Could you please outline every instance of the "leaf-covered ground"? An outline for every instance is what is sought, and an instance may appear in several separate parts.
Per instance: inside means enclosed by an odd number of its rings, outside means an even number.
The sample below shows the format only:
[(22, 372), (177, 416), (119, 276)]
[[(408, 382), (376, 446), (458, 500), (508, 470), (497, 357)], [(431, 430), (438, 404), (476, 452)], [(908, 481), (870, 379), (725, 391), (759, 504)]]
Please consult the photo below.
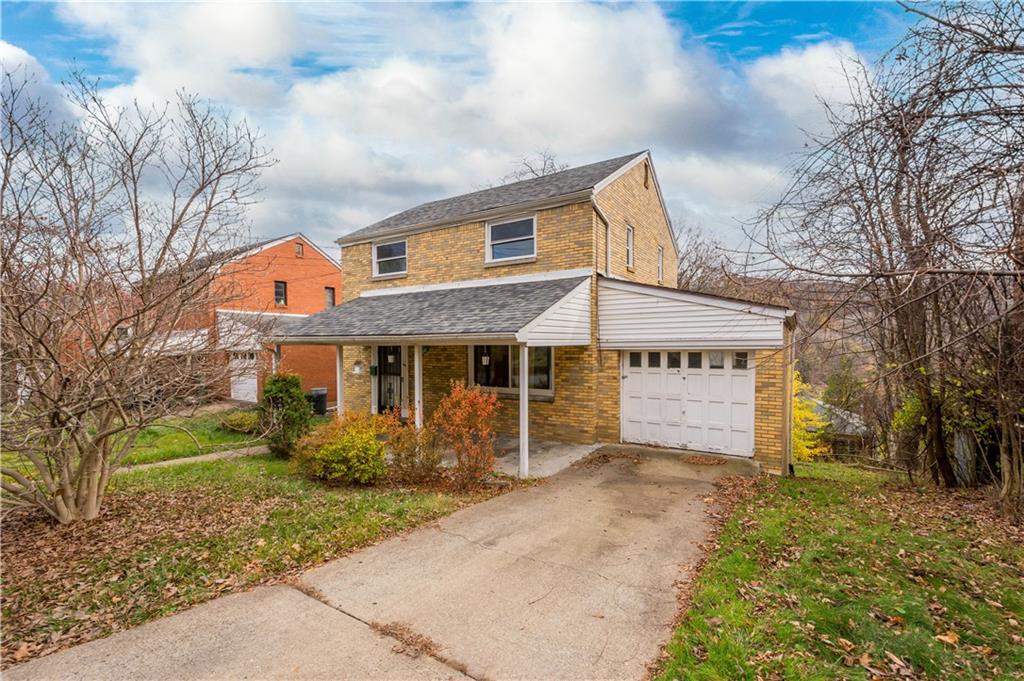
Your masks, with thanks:
[(753, 496), (741, 502), (726, 524), (715, 550), (692, 588), (690, 606), (667, 649), (658, 674), (661, 679), (738, 679), (931, 678), (935, 679), (1024, 678), (1024, 531), (1003, 521), (981, 491), (913, 490), (902, 483), (836, 464), (800, 465), (796, 479), (758, 481)]
[(495, 492), (461, 496), (438, 490), (328, 488), (292, 475), (284, 461), (264, 456), (129, 472), (117, 476), (101, 519), (59, 528), (40, 515), (8, 515), (2, 526), (2, 652), (5, 665), (93, 639), (199, 603), (221, 594), (286, 579), (307, 568), (445, 514)]

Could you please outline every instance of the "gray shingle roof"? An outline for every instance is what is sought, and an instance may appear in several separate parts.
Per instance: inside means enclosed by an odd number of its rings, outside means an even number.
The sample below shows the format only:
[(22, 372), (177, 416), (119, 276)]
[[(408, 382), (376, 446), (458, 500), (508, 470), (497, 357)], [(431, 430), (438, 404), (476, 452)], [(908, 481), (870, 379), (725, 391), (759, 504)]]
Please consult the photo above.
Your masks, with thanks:
[(422, 204), (386, 218), (338, 239), (338, 243), (349, 243), (396, 233), (420, 226), (448, 224), (455, 222), (460, 218), (495, 209), (572, 194), (592, 188), (604, 179), (646, 151), (627, 155), (542, 176)]
[(294, 338), (303, 337), (358, 338), (396, 336), (424, 336), (474, 334), (507, 334), (516, 332), (557, 302), (588, 277), (571, 278), (361, 297), (308, 317), (291, 320), (277, 330), (280, 337)]

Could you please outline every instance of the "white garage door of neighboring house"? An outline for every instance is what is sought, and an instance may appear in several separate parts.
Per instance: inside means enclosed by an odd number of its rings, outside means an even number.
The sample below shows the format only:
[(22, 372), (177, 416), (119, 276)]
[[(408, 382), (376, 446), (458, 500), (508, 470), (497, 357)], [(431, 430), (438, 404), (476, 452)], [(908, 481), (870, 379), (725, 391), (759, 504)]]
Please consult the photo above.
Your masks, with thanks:
[(634, 350), (622, 352), (622, 439), (626, 442), (658, 445), (752, 457), (754, 441), (754, 371), (751, 352), (747, 351), (712, 350)]
[(231, 399), (249, 402), (256, 402), (258, 389), (257, 374), (257, 352), (232, 352), (230, 359), (230, 393)]

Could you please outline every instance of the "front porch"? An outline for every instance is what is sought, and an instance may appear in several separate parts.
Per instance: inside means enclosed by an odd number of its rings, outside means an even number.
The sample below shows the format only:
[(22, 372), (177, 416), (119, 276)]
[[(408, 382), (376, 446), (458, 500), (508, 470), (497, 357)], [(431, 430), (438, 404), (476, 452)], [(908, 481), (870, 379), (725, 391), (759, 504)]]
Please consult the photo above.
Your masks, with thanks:
[(540, 475), (548, 475), (589, 452), (561, 441), (590, 444), (597, 441), (594, 424), (594, 386), (590, 320), (590, 277), (564, 276), (547, 280), (490, 285), (472, 282), (452, 287), (398, 292), (374, 291), (296, 323), (271, 340), (277, 349), (286, 344), (334, 344), (338, 412), (396, 410), (422, 428), (454, 381), (484, 387), (498, 394), (500, 407), (494, 428), (503, 438), (499, 445), (498, 470), (526, 477), (531, 474), (531, 445), (535, 446)]

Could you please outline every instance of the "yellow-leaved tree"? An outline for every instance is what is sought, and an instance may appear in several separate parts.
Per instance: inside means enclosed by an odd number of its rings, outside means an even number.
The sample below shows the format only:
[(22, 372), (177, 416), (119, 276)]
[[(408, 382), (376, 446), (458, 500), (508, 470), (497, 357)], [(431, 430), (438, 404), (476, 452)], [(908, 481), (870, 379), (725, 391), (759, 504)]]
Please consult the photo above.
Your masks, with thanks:
[(829, 446), (823, 439), (823, 432), (828, 422), (815, 411), (815, 403), (811, 395), (811, 386), (803, 381), (799, 371), (794, 370), (793, 391), (792, 425), (793, 457), (794, 461), (809, 461), (817, 457), (828, 454), (830, 450)]

